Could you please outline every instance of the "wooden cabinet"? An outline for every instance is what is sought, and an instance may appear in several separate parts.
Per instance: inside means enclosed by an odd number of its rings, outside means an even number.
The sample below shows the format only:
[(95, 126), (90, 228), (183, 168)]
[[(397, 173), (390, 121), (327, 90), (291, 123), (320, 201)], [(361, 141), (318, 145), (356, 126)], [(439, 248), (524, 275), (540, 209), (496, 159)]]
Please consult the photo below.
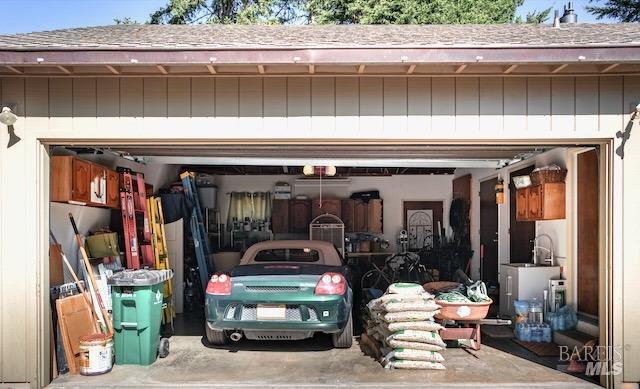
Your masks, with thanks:
[(550, 220), (559, 219), (564, 219), (566, 215), (565, 183), (547, 183), (518, 190), (516, 196), (516, 221), (523, 221)]
[(272, 205), (272, 223), (271, 227), (273, 233), (289, 233), (289, 200), (283, 199), (274, 199)]
[(323, 214), (330, 214), (341, 218), (342, 211), (341, 208), (341, 200), (337, 199), (322, 199), (322, 208), (320, 208), (318, 200), (313, 200), (312, 211), (312, 219)]
[(371, 199), (368, 203), (368, 213), (367, 217), (368, 221), (368, 232), (375, 233), (383, 233), (383, 226), (382, 199)]
[(528, 221), (528, 188), (527, 188), (517, 190), (516, 195), (516, 221)]
[(289, 201), (289, 228), (290, 232), (295, 233), (305, 233), (309, 231), (309, 224), (311, 220), (311, 200), (307, 199), (294, 199)]
[(119, 208), (119, 174), (100, 165), (71, 156), (52, 156), (51, 161), (51, 185), (50, 200), (54, 202), (77, 202), (92, 206), (105, 206)]
[(350, 232), (354, 232), (354, 207), (355, 203), (354, 200), (349, 199), (341, 200), (341, 218), (344, 225), (345, 233)]
[(354, 200), (354, 219), (353, 226), (354, 232), (368, 232), (368, 207), (367, 203), (365, 203), (359, 200)]
[(382, 233), (383, 229), (382, 212), (382, 199), (371, 199), (368, 203), (358, 200), (346, 199), (341, 201), (341, 218), (345, 226), (345, 232), (359, 232)]
[(119, 185), (119, 174), (116, 172), (111, 170), (107, 170), (106, 197), (106, 205), (112, 208), (118, 208), (120, 204)]
[(72, 181), (71, 200), (82, 202), (89, 203), (91, 199), (90, 183), (91, 169), (91, 163), (77, 159), (73, 159), (72, 164)]

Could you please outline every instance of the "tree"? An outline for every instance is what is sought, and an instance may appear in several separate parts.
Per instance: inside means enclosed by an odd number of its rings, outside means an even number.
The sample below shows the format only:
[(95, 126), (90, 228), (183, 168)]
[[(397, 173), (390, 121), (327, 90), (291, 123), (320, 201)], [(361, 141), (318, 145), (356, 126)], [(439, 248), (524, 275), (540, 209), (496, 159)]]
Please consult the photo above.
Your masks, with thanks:
[[(601, 6), (595, 5), (587, 5), (587, 11), (595, 15), (598, 20), (602, 19), (611, 18), (616, 19), (621, 22), (640, 22), (640, 0), (607, 0), (605, 4)], [(594, 0), (590, 0), (590, 4), (594, 2)]]
[(119, 18), (115, 18), (114, 21), (116, 24), (121, 25), (130, 25), (139, 24), (137, 21), (129, 17), (125, 17), (121, 19)]
[(226, 23), (285, 23), (344, 24), (468, 24), (507, 23), (514, 22), (541, 23), (548, 18), (551, 8), (538, 12), (529, 13), (525, 19), (515, 17), (516, 10), (525, 0), (168, 0), (167, 6), (161, 8), (151, 15), (150, 23), (155, 24)]
[(221, 23), (225, 24), (236, 23), (242, 24), (259, 23), (288, 23), (294, 21), (298, 16), (298, 10), (303, 0), (169, 0), (168, 4), (151, 14), (150, 24), (182, 24), (205, 23)]
[(524, 19), (520, 16), (518, 16), (514, 19), (514, 23), (519, 23), (538, 24), (546, 22), (549, 17), (550, 13), (551, 13), (552, 7), (546, 9), (541, 11), (532, 11), (527, 14)]
[(522, 4), (524, 0), (370, 0), (308, 0), (308, 9), (314, 23), (353, 24), (467, 24), (508, 23), (514, 21), (516, 8)]

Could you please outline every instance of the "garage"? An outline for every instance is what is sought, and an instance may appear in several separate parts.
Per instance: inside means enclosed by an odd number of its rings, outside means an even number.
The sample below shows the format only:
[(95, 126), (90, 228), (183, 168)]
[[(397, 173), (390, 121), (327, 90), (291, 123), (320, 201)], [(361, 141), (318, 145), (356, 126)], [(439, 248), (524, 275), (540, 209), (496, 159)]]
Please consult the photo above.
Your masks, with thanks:
[[(93, 32), (70, 30), (51, 35), (25, 34), (19, 42), (35, 42), (36, 50), (17, 50), (10, 41), (2, 44), (2, 103), (17, 115), (10, 129), (21, 139), (2, 151), (2, 187), (17, 187), (3, 194), (2, 225), (2, 381), (59, 386), (145, 385), (294, 386), (419, 386), (429, 382), (451, 385), (599, 385), (610, 387), (637, 381), (632, 344), (639, 334), (630, 324), (634, 314), (631, 274), (634, 224), (621, 216), (638, 209), (629, 199), (637, 189), (631, 175), (639, 168), (631, 131), (640, 94), (636, 46), (618, 37), (638, 34), (628, 25), (510, 26), (503, 27), (549, 40), (525, 48), (475, 26), (482, 42), (442, 49), (435, 27), (355, 27), (366, 40), (354, 43), (349, 28), (330, 27), (342, 46), (336, 50), (325, 38), (325, 27), (260, 27), (251, 35), (240, 26), (162, 26), (117, 26), (108, 31), (121, 46), (90, 47)], [(454, 282), (468, 300), (471, 285), (488, 299), (486, 315), (476, 320), (436, 318), (446, 349), (440, 351), (446, 371), (384, 369), (371, 347), (371, 300), (398, 282), (429, 283)], [(334, 337), (343, 333), (348, 317), (336, 312), (338, 329), (278, 331), (269, 326), (281, 316), (309, 326), (335, 314), (330, 310), (296, 305), (274, 304), (277, 299), (261, 297), (258, 303), (244, 302), (231, 316), (252, 322), (250, 327), (215, 327), (210, 309), (224, 276), (272, 288), (265, 273), (237, 274), (238, 262), (252, 267), (274, 255), (271, 272), (280, 277), (303, 261), (329, 261), (319, 241), (329, 241), (344, 273), (317, 273), (314, 283), (328, 274), (352, 293), (347, 306), (354, 335), (346, 346)], [(168, 356), (156, 360), (155, 343), (150, 366), (118, 362), (118, 350), (136, 343), (117, 336), (128, 323), (116, 312), (132, 286), (113, 284), (107, 299), (107, 273), (144, 268), (171, 268), (171, 281), (159, 278), (151, 289), (163, 301), (158, 332), (170, 343)], [(69, 328), (58, 300), (75, 296), (88, 318), (113, 316), (114, 336), (117, 363), (111, 372), (92, 377), (58, 370), (58, 355), (68, 353)], [(52, 303), (49, 288), (75, 282), (71, 269), (101, 296), (89, 303), (73, 289)], [(83, 258), (76, 239), (94, 240), (82, 247), (104, 249), (105, 254)], [(616, 33), (605, 46), (589, 46), (609, 28)], [(236, 47), (227, 28), (250, 39)], [(19, 253), (34, 259), (17, 265), (8, 258)], [(204, 328), (219, 330), (224, 341), (216, 342)], [(438, 298), (457, 289), (429, 289)], [(278, 43), (267, 50), (263, 48), (265, 34)], [(13, 348), (30, 357), (5, 358)], [(163, 42), (167, 35), (195, 43)], [(496, 378), (496, 368), (512, 366), (509, 372)], [(282, 255), (304, 258), (290, 266)], [(531, 337), (547, 328), (548, 341)], [(409, 42), (394, 48), (392, 36)], [(579, 367), (599, 366), (597, 375)], [(263, 369), (259, 378), (246, 372)], [(89, 325), (101, 333), (99, 320)], [(295, 44), (303, 34), (309, 43)]]

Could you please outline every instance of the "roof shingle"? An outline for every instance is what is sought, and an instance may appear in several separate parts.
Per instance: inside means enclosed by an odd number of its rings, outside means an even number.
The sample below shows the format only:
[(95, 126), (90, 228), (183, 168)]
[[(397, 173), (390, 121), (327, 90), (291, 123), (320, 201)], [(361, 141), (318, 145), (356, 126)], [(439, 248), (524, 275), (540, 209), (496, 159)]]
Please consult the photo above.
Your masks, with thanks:
[(118, 25), (69, 29), (8, 35), (0, 35), (0, 50), (158, 50), (273, 49), (336, 48), (382, 48), (495, 47), (597, 47), (640, 46), (640, 23), (620, 23), (615, 24), (587, 24), (561, 25), (560, 29), (547, 25), (523, 24), (461, 25), (309, 25), (302, 26), (262, 25)]

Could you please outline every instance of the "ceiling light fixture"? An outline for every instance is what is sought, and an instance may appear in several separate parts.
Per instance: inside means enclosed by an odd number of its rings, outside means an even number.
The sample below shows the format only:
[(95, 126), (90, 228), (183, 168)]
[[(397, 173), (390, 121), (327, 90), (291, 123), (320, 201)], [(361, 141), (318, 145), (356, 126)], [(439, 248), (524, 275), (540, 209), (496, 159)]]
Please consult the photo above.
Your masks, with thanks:
[(6, 148), (10, 148), (22, 139), (15, 134), (15, 130), (13, 126), (17, 120), (17, 116), (13, 113), (11, 108), (7, 107), (3, 107), (0, 116), (0, 123), (5, 124), (7, 128), (9, 135), (9, 141)]

